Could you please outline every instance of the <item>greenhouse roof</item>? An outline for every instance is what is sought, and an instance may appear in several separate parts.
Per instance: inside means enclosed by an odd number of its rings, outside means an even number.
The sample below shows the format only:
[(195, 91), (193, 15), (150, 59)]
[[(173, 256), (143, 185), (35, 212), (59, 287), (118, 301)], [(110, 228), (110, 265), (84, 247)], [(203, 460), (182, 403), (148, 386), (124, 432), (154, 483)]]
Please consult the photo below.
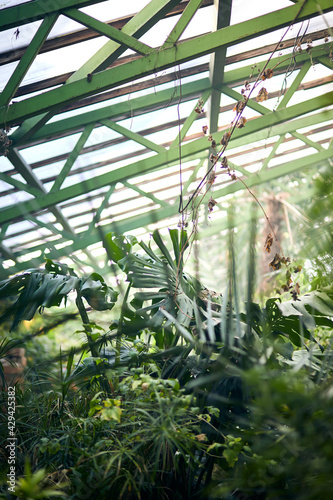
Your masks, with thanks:
[[(229, 227), (224, 201), (237, 192), (267, 183), (291, 173), (317, 167), (330, 161), (332, 154), (333, 103), (332, 44), (333, 7), (331, 0), (312, 0), (263, 2), (259, 0), (139, 0), (122, 2), (89, 0), (39, 0), (25, 1), (6, 0), (1, 2), (0, 95), (0, 195), (0, 278), (42, 264), (46, 257), (61, 261), (69, 256), (83, 268), (103, 268), (106, 260), (101, 241), (108, 231), (145, 235), (156, 228), (177, 227), (181, 207), (185, 218), (197, 193), (203, 200), (200, 218), (207, 217), (207, 203), (211, 195), (217, 203), (211, 227), (202, 231), (203, 237)], [(294, 194), (300, 199), (312, 198), (313, 188), (306, 186)], [(225, 145), (229, 168), (220, 168)]]

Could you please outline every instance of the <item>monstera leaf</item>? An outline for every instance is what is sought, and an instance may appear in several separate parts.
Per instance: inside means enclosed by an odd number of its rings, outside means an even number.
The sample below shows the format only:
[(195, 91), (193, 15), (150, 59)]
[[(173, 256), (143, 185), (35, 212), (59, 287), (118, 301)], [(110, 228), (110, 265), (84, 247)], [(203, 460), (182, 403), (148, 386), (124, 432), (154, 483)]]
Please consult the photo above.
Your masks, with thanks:
[(275, 336), (282, 336), (287, 338), (296, 346), (300, 347), (304, 344), (302, 338), (315, 341), (312, 332), (316, 326), (325, 326), (333, 328), (333, 309), (332, 290), (328, 289), (324, 291), (314, 291), (299, 297), (297, 299), (284, 302), (274, 298), (267, 301), (265, 308), (261, 308), (258, 304), (252, 303), (247, 305), (247, 313), (241, 315), (242, 321), (251, 326), (260, 336), (269, 333)]
[(89, 277), (80, 278), (68, 266), (47, 260), (46, 262), (45, 269), (34, 269), (28, 270), (24, 273), (0, 282), (0, 299), (11, 296), (18, 296), (17, 300), (6, 310), (0, 318), (0, 322), (12, 316), (13, 320), (11, 329), (15, 329), (21, 320), (31, 320), (34, 316), (37, 310), (42, 311), (44, 307), (60, 306), (63, 299), (66, 301), (67, 296), (72, 290), (76, 290), (81, 296), (85, 298), (91, 307), (98, 310), (112, 309), (117, 298), (118, 293), (106, 285), (102, 276), (96, 273), (91, 274)]
[[(155, 329), (171, 324), (160, 309), (165, 310), (182, 325), (188, 326), (194, 315), (194, 301), (198, 299), (198, 294), (204, 287), (194, 278), (183, 272), (183, 254), (188, 244), (186, 231), (169, 230), (170, 237), (173, 248), (174, 258), (170, 253), (157, 230), (153, 234), (153, 239), (159, 249), (158, 254), (143, 242), (139, 243), (144, 253), (132, 253), (129, 248), (124, 247), (124, 240), (114, 233), (109, 233), (104, 241), (106, 249), (112, 249), (114, 260), (127, 275), (127, 279), (133, 288), (146, 289), (150, 291), (140, 291), (136, 293), (131, 303), (135, 313), (145, 319), (146, 326)], [(126, 254), (117, 260), (117, 254), (121, 255), (123, 249)], [(119, 251), (114, 247), (118, 241), (120, 246)]]
[(333, 327), (333, 321), (328, 318), (333, 317), (333, 299), (332, 301), (333, 292), (332, 287), (328, 287), (323, 290), (316, 290), (299, 297), (296, 301), (292, 300), (285, 302), (279, 303), (278, 306), (284, 317), (297, 316), (305, 328), (312, 331), (317, 326), (324, 326)]

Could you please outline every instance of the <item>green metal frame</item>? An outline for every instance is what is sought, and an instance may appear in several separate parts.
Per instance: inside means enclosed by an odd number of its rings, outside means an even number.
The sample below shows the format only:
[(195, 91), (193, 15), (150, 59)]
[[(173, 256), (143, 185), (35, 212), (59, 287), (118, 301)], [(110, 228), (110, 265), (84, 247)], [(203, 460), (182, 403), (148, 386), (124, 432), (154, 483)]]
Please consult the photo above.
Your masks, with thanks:
[[(114, 229), (124, 232), (147, 226), (162, 219), (178, 215), (178, 205), (164, 200), (130, 181), (143, 174), (156, 172), (166, 167), (178, 165), (181, 157), (182, 162), (195, 159), (199, 160), (183, 188), (183, 195), (188, 196), (190, 186), (210, 153), (207, 137), (195, 138), (188, 142), (187, 136), (198, 115), (194, 105), (188, 116), (178, 126), (178, 133), (168, 146), (155, 143), (140, 132), (134, 132), (120, 123), (126, 118), (162, 108), (171, 104), (178, 106), (185, 101), (195, 101), (200, 97), (208, 109), (206, 117), (210, 132), (218, 145), (224, 131), (218, 131), (221, 95), (225, 95), (237, 102), (243, 96), (232, 87), (241, 85), (252, 71), (252, 64), (244, 64), (241, 68), (229, 70), (226, 64), (226, 50), (231, 46), (301, 21), (332, 10), (331, 0), (294, 1), (295, 5), (231, 26), (229, 26), (233, 0), (214, 0), (215, 24), (211, 33), (201, 35), (192, 40), (179, 40), (202, 4), (202, 0), (190, 0), (161, 47), (152, 47), (140, 41), (140, 37), (179, 4), (181, 0), (153, 0), (141, 11), (135, 15), (119, 30), (82, 12), (80, 8), (97, 3), (97, 0), (55, 0), (47, 6), (42, 0), (36, 0), (7, 9), (0, 20), (0, 32), (37, 20), (43, 20), (0, 96), (0, 128), (19, 125), (10, 136), (12, 144), (7, 156), (17, 173), (21, 174), (25, 183), (5, 173), (0, 173), (0, 180), (33, 196), (30, 200), (0, 209), (0, 251), (3, 259), (12, 259), (16, 263), (15, 271), (25, 269), (25, 263), (20, 261), (20, 253), (6, 247), (6, 230), (13, 221), (25, 219), (60, 236), (58, 240), (46, 244), (51, 258), (60, 259), (67, 252), (85, 251), (91, 263), (93, 259), (86, 247), (100, 242), (107, 230)], [(251, 174), (241, 165), (230, 161), (239, 174), (243, 175), (248, 187), (260, 185), (290, 173), (315, 166), (330, 159), (333, 152), (297, 130), (333, 119), (333, 92), (327, 92), (299, 104), (289, 105), (290, 100), (302, 83), (312, 64), (306, 51), (297, 56), (297, 74), (273, 112), (252, 98), (247, 105), (260, 116), (247, 122), (246, 127), (235, 130), (229, 144), (231, 148), (247, 145), (277, 135), (279, 138), (256, 174)], [(67, 79), (64, 85), (17, 102), (11, 102), (57, 20), (61, 14), (109, 38), (108, 42)], [(75, 163), (85, 151), (86, 144), (94, 129), (101, 126), (107, 127), (128, 141), (138, 144), (139, 149), (126, 165), (64, 188), (63, 183), (74, 168)], [(72, 103), (83, 102), (87, 98), (167, 69), (175, 66), (178, 85), (174, 88), (156, 90), (146, 95), (115, 104), (107, 102), (104, 107), (48, 123), (50, 119)], [(79, 137), (48, 192), (20, 152), (22, 148), (78, 132)], [(111, 224), (100, 225), (103, 211), (112, 204), (112, 196), (120, 186), (133, 191), (159, 207), (144, 214), (126, 217)], [(99, 189), (106, 189), (101, 205), (96, 211), (92, 211), (88, 229), (77, 235), (62, 212), (61, 204), (80, 196), (88, 195)], [(284, 139), (287, 133), (317, 151), (301, 159), (269, 167)], [(210, 54), (209, 75), (183, 84), (180, 65)], [(333, 69), (324, 43), (311, 49), (311, 60)], [(214, 186), (214, 197), (219, 199), (243, 189), (244, 185), (238, 181), (222, 187)], [(269, 63), (280, 74), (288, 70), (290, 60), (274, 56)], [(42, 222), (37, 215), (44, 210), (51, 212), (63, 228), (59, 229), (53, 224)], [(33, 259), (36, 266), (42, 263), (45, 245), (29, 246), (29, 252), (41, 254)], [(129, 47), (136, 54), (127, 62), (111, 66)], [(0, 271), (0, 276), (7, 275), (12, 269)], [(149, 158), (140, 158), (140, 154), (150, 152)], [(67, 243), (65, 250), (54, 247)], [(99, 165), (92, 164), (86, 168), (96, 169)]]

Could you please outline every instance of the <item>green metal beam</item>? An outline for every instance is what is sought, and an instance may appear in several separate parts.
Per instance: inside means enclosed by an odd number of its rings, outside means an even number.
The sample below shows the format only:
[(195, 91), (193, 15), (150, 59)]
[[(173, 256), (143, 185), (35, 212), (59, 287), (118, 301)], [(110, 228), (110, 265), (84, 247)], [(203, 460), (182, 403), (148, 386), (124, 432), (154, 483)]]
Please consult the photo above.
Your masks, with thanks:
[(24, 159), (20, 153), (16, 148), (11, 148), (8, 152), (7, 157), (14, 167), (19, 174), (24, 178), (27, 183), (27, 185), (38, 190), (40, 192), (46, 192), (44, 186), (40, 180), (36, 177), (30, 166)]
[[(223, 83), (226, 60), (227, 47), (225, 47), (212, 53), (210, 57), (209, 68), (209, 75), (211, 86), (213, 90), (209, 101), (208, 102), (208, 115), (209, 131), (211, 134), (216, 132), (218, 128), (218, 123), (220, 106), (221, 94), (220, 88)], [(213, 31), (219, 30), (229, 26), (231, 16), (232, 0), (214, 0), (214, 6), (213, 10), (215, 18), (214, 21)]]
[(104, 199), (100, 206), (96, 211), (96, 212), (89, 225), (88, 232), (88, 233), (91, 232), (98, 223), (100, 220), (101, 215), (104, 209), (108, 206), (110, 198), (112, 195), (115, 189), (116, 185), (115, 184), (109, 187), (109, 189), (105, 195)]
[(269, 162), (275, 157), (276, 152), (280, 145), (284, 142), (285, 136), (285, 134), (284, 134), (280, 136), (278, 140), (274, 145), (271, 152), (270, 153), (264, 161), (261, 168), (261, 171), (265, 170), (268, 166)]
[(0, 173), (0, 180), (20, 190), (28, 193), (35, 197), (43, 193), (41, 190), (30, 186), (4, 173)]
[(31, 215), (32, 214), (27, 214), (25, 217), (26, 220), (29, 220), (38, 227), (40, 227), (48, 230), (52, 233), (61, 235), (62, 237), (67, 239), (72, 240), (73, 236), (73, 233), (70, 233), (64, 230), (57, 229), (52, 223), (46, 223)]
[[(21, 203), (13, 207), (0, 209), (0, 223), (2, 223), (27, 213), (36, 211), (76, 197), (97, 189), (110, 185), (153, 170), (161, 168), (167, 165), (171, 162), (179, 160), (179, 153), (176, 147), (171, 150), (167, 150), (149, 158), (137, 161), (133, 164), (122, 167), (110, 172), (97, 176), (92, 179), (87, 179), (84, 183), (80, 183), (60, 190), (54, 193), (42, 195), (34, 200)], [(249, 120), (244, 128), (235, 130), (232, 138), (232, 142), (241, 139), (242, 145), (245, 138), (262, 130), (267, 138), (267, 130), (280, 123), (286, 122), (302, 115), (319, 109), (331, 105), (333, 98), (333, 91), (321, 96), (309, 100), (305, 102), (266, 114), (253, 120)], [(182, 147), (182, 159), (208, 149), (207, 137), (186, 143)], [(323, 121), (333, 114), (327, 110), (320, 113)], [(214, 137), (217, 143), (221, 140), (218, 132)], [(296, 124), (291, 123), (283, 125), (292, 128)]]
[(2, 255), (3, 259), (8, 259), (12, 260), (17, 263), (17, 256), (8, 248), (4, 245), (0, 243), (0, 254)]
[(317, 151), (321, 151), (325, 149), (324, 147), (314, 141), (313, 141), (305, 135), (297, 132), (292, 132), (292, 134), (295, 138), (300, 140), (309, 146), (317, 150)]
[(169, 203), (168, 203), (163, 200), (159, 199), (152, 194), (145, 191), (127, 181), (122, 181), (122, 184), (126, 187), (133, 190), (138, 193), (142, 196), (151, 200), (155, 203), (161, 205), (159, 206), (165, 207), (169, 206)]
[[(180, 0), (153, 0), (131, 19), (126, 24), (121, 30), (124, 34), (138, 38), (146, 32), (159, 20), (168, 12), (180, 2)], [(87, 74), (91, 74), (97, 71), (101, 71), (110, 65), (126, 50), (126, 47), (119, 46), (119, 44), (113, 41), (109, 41), (100, 49), (80, 68), (67, 80), (66, 85), (79, 80), (85, 78)]]
[(159, 145), (139, 134), (135, 133), (128, 129), (116, 123), (109, 119), (100, 120), (101, 124), (113, 130), (123, 136), (138, 143), (151, 150), (159, 153), (165, 151), (165, 148)]
[(333, 68), (333, 62), (330, 56), (322, 56), (324, 57), (319, 57), (318, 60), (320, 63), (332, 70)]
[(199, 8), (203, 0), (190, 0), (190, 1), (184, 10), (180, 18), (162, 46), (162, 49), (174, 44), (177, 42), (185, 30), (191, 20)]
[(123, 31), (119, 30), (108, 24), (102, 22), (76, 9), (70, 9), (65, 12), (66, 17), (74, 20), (81, 24), (86, 26), (120, 44), (124, 45), (126, 50), (128, 48), (140, 54), (145, 55), (149, 54), (153, 49), (149, 46), (141, 42), (130, 36)]
[(4, 106), (7, 107), (15, 94), (19, 86), (41, 48), (48, 35), (55, 23), (58, 17), (58, 14), (51, 14), (50, 16), (45, 18), (35, 34), (33, 38), (6, 85), (0, 95), (0, 107)]
[[(310, 168), (318, 167), (326, 160), (332, 156), (332, 152), (328, 150), (324, 150), (286, 163), (259, 172), (246, 179), (246, 184), (249, 188), (272, 181), (273, 180), (292, 173)], [(218, 190), (214, 191), (214, 198), (217, 199), (234, 193), (238, 191), (246, 189), (241, 181), (235, 181), (227, 186)]]
[(81, 8), (101, 2), (102, 0), (52, 0), (52, 2), (47, 2), (44, 0), (36, 0), (25, 3), (21, 3), (18, 5), (1, 10), (0, 25), (0, 31), (8, 30), (14, 27), (20, 27), (21, 25), (37, 21), (44, 18), (48, 15), (55, 13), (60, 14), (62, 10), (73, 7), (77, 8)]
[[(0, 108), (0, 127), (4, 124), (11, 125), (19, 122), (28, 117), (35, 116), (46, 111), (52, 111), (66, 104), (132, 81), (142, 77), (168, 68), (210, 53), (217, 50), (239, 43), (279, 28), (285, 27), (293, 21), (300, 9), (298, 5), (294, 5), (275, 12), (235, 25), (224, 28), (215, 32), (197, 37), (195, 41), (185, 41), (169, 48), (163, 49), (125, 64), (94, 74), (92, 81), (88, 81), (87, 77), (41, 94), (11, 105), (8, 109)], [(308, 0), (299, 14), (298, 21), (317, 16), (317, 0)], [(321, 7), (323, 12), (331, 10), (331, 0), (321, 0)]]
[(75, 162), (94, 128), (95, 124), (88, 124), (85, 128), (73, 149), (69, 155), (60, 173), (58, 174), (56, 179), (50, 190), (50, 193), (53, 193), (59, 190)]
[(183, 188), (182, 192), (183, 196), (185, 196), (192, 182), (195, 182), (197, 175), (198, 172), (203, 165), (205, 161), (207, 161), (206, 155), (205, 154), (205, 158), (201, 159), (197, 165), (194, 168), (187, 182), (185, 182)]
[(0, 242), (1, 244), (3, 240), (10, 225), (10, 224), (8, 221), (7, 223), (3, 224), (0, 229)]
[[(125, 101), (117, 104), (104, 107), (69, 118), (57, 121), (46, 125), (32, 136), (31, 140), (51, 139), (52, 136), (65, 133), (71, 130), (79, 129), (90, 123), (102, 122), (101, 120), (110, 118), (114, 121), (126, 118), (132, 113), (145, 110), (160, 108), (172, 101), (174, 94), (174, 89), (171, 88), (134, 99), (129, 102)], [(209, 80), (206, 78), (182, 86), (182, 96), (183, 100), (188, 99), (205, 91), (209, 85)], [(21, 145), (26, 143), (24, 138), (22, 139), (20, 131), (22, 126), (12, 134), (10, 138), (15, 146), (19, 144)]]
[[(28, 185), (42, 192), (44, 196), (47, 194), (43, 184), (35, 175), (30, 166), (24, 159), (17, 149), (14, 148), (9, 151), (7, 156), (13, 165), (16, 170), (26, 181)], [(56, 207), (54, 203), (51, 203), (50, 211), (54, 214), (56, 218), (62, 225), (64, 229), (71, 233), (73, 232), (67, 220), (63, 215), (60, 210)], [(38, 204), (37, 197), (30, 201), (36, 206), (35, 211), (39, 211)], [(25, 216), (26, 212), (22, 212), (21, 213), (19, 209), (17, 216)]]
[[(31, 136), (31, 140), (39, 140), (52, 137), (54, 135), (65, 133), (71, 130), (79, 129), (86, 124), (106, 118), (110, 118), (117, 121), (127, 117), (131, 112), (135, 112), (152, 109), (157, 106), (161, 106), (170, 102), (173, 97), (174, 89), (169, 89), (131, 100), (131, 105), (125, 102), (105, 107), (73, 117), (60, 120), (50, 124), (44, 125), (43, 129), (39, 130), (35, 133), (33, 123), (38, 117), (33, 118), (24, 122), (10, 137), (14, 145), (21, 145), (27, 142), (26, 138)], [(182, 101), (188, 96), (202, 93), (210, 89), (210, 82), (208, 77), (191, 83), (182, 85)], [(232, 86), (247, 79), (253, 70), (251, 65), (224, 73), (224, 84)], [(278, 68), (281, 72), (285, 71), (289, 65), (289, 60), (279, 61), (280, 58), (274, 58), (270, 61), (273, 68), (279, 62)], [(308, 60), (308, 54), (304, 52), (297, 55), (297, 61), (301, 63)], [(324, 45), (321, 45), (316, 48), (320, 54)]]
[[(138, 228), (147, 226), (155, 222), (177, 215), (178, 211), (178, 204), (166, 206), (143, 214), (125, 219), (120, 222), (116, 221), (110, 224), (86, 231), (85, 233), (78, 236), (73, 243), (63, 249), (51, 251), (47, 256), (52, 259), (58, 259), (72, 252), (84, 249), (102, 240), (105, 234), (111, 231), (115, 231), (125, 233)], [(256, 174), (246, 181), (248, 186), (252, 188), (257, 185), (261, 185), (285, 175), (311, 167), (320, 166), (328, 157), (332, 152), (325, 150), (322, 152), (313, 154), (305, 158), (283, 164), (269, 169), (262, 173)], [(236, 181), (231, 184), (221, 189), (214, 191), (214, 198), (217, 198), (246, 189), (240, 181)], [(0, 277), (7, 276), (12, 273), (22, 271), (28, 267), (27, 263), (21, 263), (11, 270), (0, 270)], [(37, 247), (28, 250), (35, 251), (42, 248)], [(43, 259), (41, 256), (38, 260), (42, 265)], [(48, 247), (47, 242), (43, 248)]]
[(293, 96), (295, 92), (298, 88), (306, 74), (312, 65), (310, 60), (304, 62), (301, 68), (286, 92), (285, 93), (277, 108), (278, 109), (285, 107), (286, 107), (290, 100)]
[[(125, 25), (121, 31), (126, 34), (138, 37), (144, 33), (175, 6), (180, 3), (180, 0), (152, 0), (149, 4), (137, 14)], [(66, 85), (78, 80), (83, 79), (91, 83), (91, 76), (88, 78), (94, 71), (101, 70), (110, 65), (126, 50), (126, 47), (120, 46), (115, 42), (109, 41), (88, 61), (80, 68), (66, 81)], [(46, 123), (51, 119), (55, 112), (63, 107), (63, 104), (59, 104), (50, 111), (25, 119), (17, 133), (21, 139), (27, 140)]]
[[(180, 143), (181, 144), (190, 128), (195, 120), (198, 116), (198, 114), (195, 110), (196, 106), (197, 108), (197, 103), (190, 114), (186, 119), (181, 129), (178, 133), (176, 137), (170, 146), (170, 149), (176, 147), (178, 147)], [(201, 99), (203, 101), (204, 105), (211, 94), (211, 89), (210, 89), (208, 90), (207, 90), (202, 94)], [(182, 98), (183, 96), (183, 90), (182, 92)]]

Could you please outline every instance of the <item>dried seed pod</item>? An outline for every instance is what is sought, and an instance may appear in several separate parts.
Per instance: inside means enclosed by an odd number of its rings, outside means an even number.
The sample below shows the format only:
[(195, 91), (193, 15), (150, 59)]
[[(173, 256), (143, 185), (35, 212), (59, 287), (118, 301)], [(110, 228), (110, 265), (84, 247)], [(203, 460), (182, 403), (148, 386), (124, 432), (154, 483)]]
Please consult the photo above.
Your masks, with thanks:
[(264, 80), (272, 78), (273, 74), (273, 70), (270, 68), (268, 68), (264, 70), (261, 76), (261, 79)]
[(216, 162), (218, 158), (217, 155), (211, 154), (209, 159), (210, 159), (211, 162), (214, 163)]
[(300, 295), (300, 287), (299, 283), (296, 283), (293, 289), (291, 291), (290, 289), (290, 294), (291, 294), (294, 301), (296, 301), (298, 296)]
[(208, 126), (206, 125), (205, 124), (202, 128), (203, 134), (204, 132), (205, 136), (208, 130)]
[(227, 144), (229, 140), (231, 135), (230, 132), (225, 132), (220, 142), (221, 145), (223, 146), (227, 145)]
[(269, 254), (271, 251), (271, 247), (273, 243), (273, 238), (270, 232), (267, 236), (264, 246), (264, 248)]
[(242, 128), (244, 127), (247, 120), (245, 117), (241, 117), (238, 122), (237, 124), (237, 128)]
[(228, 168), (228, 161), (227, 157), (222, 157), (221, 166), (221, 168)]
[(204, 101), (201, 99), (200, 98), (195, 109), (195, 112), (199, 114), (203, 113), (204, 111), (203, 109)]
[(268, 98), (268, 93), (266, 89), (267, 88), (262, 88), (259, 92), (256, 98), (257, 103), (258, 102), (261, 102), (267, 100)]
[(208, 211), (211, 213), (212, 212), (214, 207), (217, 203), (216, 200), (214, 200), (211, 196), (208, 202)]
[(279, 270), (281, 268), (281, 264), (282, 260), (280, 255), (277, 253), (276, 253), (273, 259), (269, 264), (269, 266), (273, 268), (273, 270)]
[(217, 176), (215, 172), (213, 170), (209, 175), (207, 181), (208, 184), (211, 185), (214, 183)]
[(238, 113), (242, 112), (242, 111), (245, 107), (246, 103), (243, 101), (241, 100), (237, 102), (233, 109), (233, 111), (237, 112)]

